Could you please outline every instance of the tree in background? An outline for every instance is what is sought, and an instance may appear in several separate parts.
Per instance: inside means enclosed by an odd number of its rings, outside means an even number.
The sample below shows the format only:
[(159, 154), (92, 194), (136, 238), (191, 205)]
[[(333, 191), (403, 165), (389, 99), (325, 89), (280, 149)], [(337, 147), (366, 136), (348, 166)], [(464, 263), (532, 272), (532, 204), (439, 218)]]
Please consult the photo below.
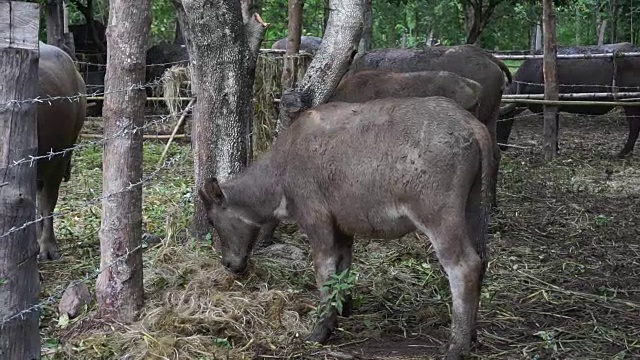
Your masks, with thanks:
[[(196, 98), (192, 134), (194, 153), (195, 186), (199, 187), (208, 177), (215, 176), (223, 180), (239, 172), (246, 166), (251, 154), (252, 110), (253, 86), (257, 56), (267, 26), (255, 11), (255, 4), (250, 0), (233, 1), (221, 0), (175, 0), (176, 7), (181, 18), (184, 35), (191, 62), (191, 89)], [(198, 196), (194, 197), (195, 209), (193, 224), (194, 235), (202, 240), (210, 231), (204, 208)]]

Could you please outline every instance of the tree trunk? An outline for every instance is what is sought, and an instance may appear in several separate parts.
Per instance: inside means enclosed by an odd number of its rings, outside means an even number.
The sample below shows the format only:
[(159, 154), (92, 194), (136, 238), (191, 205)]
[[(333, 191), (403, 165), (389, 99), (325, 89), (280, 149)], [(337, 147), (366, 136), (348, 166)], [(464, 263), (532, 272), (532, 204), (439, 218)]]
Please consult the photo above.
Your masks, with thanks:
[(281, 84), (283, 91), (292, 87), (296, 84), (297, 80), (296, 75), (296, 56), (299, 52), (302, 30), (304, 0), (288, 0), (288, 33), (286, 51), (283, 60), (284, 66), (281, 80)]
[[(145, 84), (146, 49), (151, 23), (151, 0), (111, 0), (107, 32), (108, 57), (105, 79), (105, 95), (103, 112), (104, 138), (111, 139), (105, 142), (103, 160), (103, 194), (108, 197), (102, 200), (103, 214), (99, 233), (101, 248), (101, 273), (97, 279), (96, 293), (100, 315), (106, 318), (114, 318), (124, 322), (134, 321), (143, 304), (143, 274), (141, 245), (142, 225), (142, 186), (129, 187), (142, 179), (142, 131), (132, 131), (144, 124), (145, 91), (141, 89), (126, 91), (114, 91), (129, 88), (135, 84)], [(126, 129), (131, 130), (115, 136)]]
[(20, 101), (37, 98), (38, 92), (38, 35), (40, 14), (38, 4), (22, 2), (0, 2), (0, 36), (4, 41), (0, 43), (0, 77), (3, 83), (0, 87), (0, 169), (0, 353), (3, 359), (40, 359), (39, 308), (32, 308), (39, 300), (40, 286), (37, 262), (38, 247), (35, 226), (28, 226), (23, 229), (11, 232), (12, 228), (18, 228), (35, 219), (36, 191), (36, 166), (29, 166), (29, 162), (12, 166), (12, 162), (37, 155), (37, 103), (25, 102), (21, 104), (7, 104), (11, 101)]
[(598, 36), (598, 45), (602, 46), (604, 44), (605, 40), (606, 27), (607, 23), (607, 19), (602, 19), (602, 20), (599, 27)]
[(285, 91), (281, 97), (279, 126), (277, 132), (284, 130), (299, 113), (313, 106), (326, 102), (345, 73), (357, 52), (357, 47), (362, 33), (364, 0), (331, 0), (330, 5), (332, 10), (328, 22), (327, 29), (322, 45), (310, 64), (300, 85), (289, 91)]
[(173, 43), (176, 45), (185, 45), (185, 43), (183, 34), (180, 22), (177, 16), (175, 26), (174, 40)]
[(610, 3), (610, 10), (611, 32), (611, 43), (616, 43), (618, 38), (617, 34), (618, 28), (618, 5), (617, 0), (611, 0)]
[(47, 43), (54, 46), (61, 47), (64, 43), (64, 25), (63, 2), (62, 0), (47, 0), (46, 5), (46, 10), (47, 14), (46, 18), (47, 36)]
[(330, 2), (330, 0), (323, 0), (323, 5), (324, 3), (323, 10), (324, 10), (323, 15), (323, 37), (326, 32), (327, 25), (330, 13), (331, 13)]
[(358, 50), (358, 54), (362, 54), (371, 49), (372, 48), (373, 30), (372, 4), (372, 0), (364, 0), (363, 21), (363, 26), (362, 35), (359, 43)]
[[(556, 55), (557, 51), (555, 23), (556, 21), (553, 6), (553, 0), (543, 0), (543, 20), (544, 42), (544, 55), (543, 64), (544, 84), (545, 100), (558, 100), (558, 82), (556, 67)], [(556, 156), (558, 148), (558, 105), (544, 105), (543, 145), (543, 152), (547, 160), (551, 160)]]
[[(195, 184), (199, 188), (210, 176), (215, 176), (222, 180), (240, 172), (246, 165), (248, 161), (252, 115), (253, 83), (258, 52), (267, 26), (256, 13), (251, 13), (253, 2), (248, 0), (236, 1), (214, 0), (182, 0), (182, 9), (185, 20), (183, 24), (191, 61), (191, 82), (192, 90), (197, 100), (194, 109), (194, 124), (193, 133)], [(194, 235), (203, 239), (210, 230), (203, 205), (199, 197), (194, 196), (195, 210), (193, 222)]]

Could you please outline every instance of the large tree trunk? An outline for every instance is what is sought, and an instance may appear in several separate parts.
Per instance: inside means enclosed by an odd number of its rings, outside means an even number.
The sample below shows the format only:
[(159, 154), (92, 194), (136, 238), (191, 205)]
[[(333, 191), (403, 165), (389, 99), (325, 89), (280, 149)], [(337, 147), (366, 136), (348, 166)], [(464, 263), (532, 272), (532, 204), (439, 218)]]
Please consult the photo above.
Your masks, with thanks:
[(104, 48), (103, 39), (101, 39), (95, 26), (95, 24), (93, 0), (87, 0), (85, 5), (80, 2), (80, 0), (71, 0), (74, 4), (78, 10), (78, 11), (82, 13), (86, 20), (87, 32), (88, 37), (93, 41), (98, 50), (102, 53), (106, 53), (108, 49)]
[(297, 81), (296, 74), (296, 62), (295, 55), (299, 54), (302, 30), (304, 0), (288, 0), (288, 33), (286, 51), (283, 60), (284, 66), (281, 80), (281, 84), (283, 91), (290, 88), (295, 85)]
[(372, 0), (364, 0), (363, 19), (363, 26), (362, 35), (359, 43), (358, 50), (358, 54), (362, 54), (371, 49), (372, 48), (373, 30), (372, 2)]
[[(193, 138), (194, 154), (195, 186), (200, 187), (210, 176), (215, 176), (222, 180), (240, 172), (248, 163), (252, 121), (253, 82), (255, 75), (255, 65), (260, 44), (267, 26), (258, 15), (252, 12), (253, 2), (249, 0), (182, 0), (182, 11), (184, 31), (189, 33), (185, 37), (191, 60), (191, 86), (195, 97)], [(194, 235), (203, 239), (210, 230), (201, 200), (196, 195), (193, 225)]]
[(36, 305), (40, 294), (40, 285), (37, 262), (38, 246), (36, 236), (36, 227), (32, 225), (13, 232), (35, 218), (36, 192), (36, 166), (29, 166), (29, 161), (17, 166), (14, 161), (37, 155), (37, 103), (26, 101), (20, 104), (10, 104), (11, 101), (22, 101), (36, 98), (38, 93), (38, 48), (39, 6), (33, 3), (0, 1), (0, 37), (4, 40), (0, 44), (0, 78), (3, 83), (0, 87), (0, 162), (0, 354), (2, 359), (40, 359), (39, 309)]
[(467, 35), (466, 44), (476, 44), (494, 12), (496, 7), (502, 0), (489, 0), (485, 7), (484, 0), (464, 0), (463, 4), (465, 11), (465, 28)]
[(142, 186), (129, 187), (142, 179), (142, 131), (133, 131), (144, 124), (145, 91), (141, 89), (125, 91), (114, 91), (129, 88), (136, 84), (145, 84), (146, 49), (151, 23), (151, 0), (111, 0), (107, 32), (108, 56), (105, 83), (106, 92), (103, 111), (105, 140), (103, 162), (103, 210), (101, 228), (99, 233), (101, 246), (101, 273), (97, 279), (96, 290), (99, 311), (101, 316), (127, 322), (134, 321), (143, 304), (143, 274), (141, 245), (142, 225)]
[(611, 32), (611, 43), (616, 43), (618, 38), (617, 34), (618, 30), (618, 5), (617, 0), (611, 0), (610, 3), (610, 10)]
[(362, 33), (364, 0), (331, 0), (330, 4), (331, 12), (328, 22), (327, 29), (320, 48), (315, 55), (306, 72), (303, 80), (296, 88), (283, 92), (280, 107), (280, 125), (277, 130), (279, 132), (286, 128), (299, 113), (313, 106), (326, 102), (345, 73), (357, 52), (357, 47)]

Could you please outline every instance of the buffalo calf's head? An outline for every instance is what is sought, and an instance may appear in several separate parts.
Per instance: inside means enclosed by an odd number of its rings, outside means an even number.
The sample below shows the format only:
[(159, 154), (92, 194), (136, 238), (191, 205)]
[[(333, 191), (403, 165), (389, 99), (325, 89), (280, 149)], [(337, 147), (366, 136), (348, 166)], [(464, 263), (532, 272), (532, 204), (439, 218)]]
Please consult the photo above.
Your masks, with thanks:
[(249, 255), (257, 238), (260, 229), (260, 225), (253, 221), (249, 213), (240, 207), (230, 203), (224, 194), (216, 178), (213, 178), (206, 181), (198, 190), (199, 195), (204, 205), (210, 225), (217, 231), (220, 241), (223, 265), (230, 271), (235, 274), (242, 274), (246, 269)]

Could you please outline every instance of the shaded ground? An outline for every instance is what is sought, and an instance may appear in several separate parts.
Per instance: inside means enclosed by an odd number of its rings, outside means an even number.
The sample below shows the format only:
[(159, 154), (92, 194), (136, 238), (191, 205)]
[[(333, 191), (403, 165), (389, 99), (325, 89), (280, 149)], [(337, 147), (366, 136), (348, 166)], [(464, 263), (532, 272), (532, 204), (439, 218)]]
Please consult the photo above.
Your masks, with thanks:
[[(438, 358), (449, 332), (450, 291), (443, 273), (427, 241), (413, 234), (387, 243), (363, 238), (355, 244), (355, 316), (341, 320), (341, 328), (327, 348), (315, 348), (301, 341), (311, 325), (311, 313), (315, 308), (315, 284), (305, 237), (292, 224), (280, 227), (277, 242), (295, 246), (302, 251), (296, 261), (272, 255), (256, 255), (248, 277), (234, 280), (221, 267), (209, 244), (191, 241), (183, 235), (191, 212), (192, 175), (189, 144), (173, 146), (167, 158), (179, 156), (178, 161), (144, 186), (144, 230), (163, 240), (145, 251), (145, 285), (147, 298), (141, 321), (133, 325), (107, 324), (94, 320), (93, 305), (80, 319), (59, 326), (56, 306), (45, 306), (42, 317), (43, 348), (46, 358), (65, 359), (285, 359), (401, 359)], [(512, 149), (504, 153), (498, 198), (500, 208), (493, 215), (491, 227), (491, 261), (483, 290), (479, 324), (480, 346), (473, 355), (485, 359), (631, 359), (640, 357), (640, 241), (638, 236), (640, 179), (637, 156), (622, 161), (613, 158), (626, 138), (627, 124), (617, 115), (595, 118), (563, 116), (560, 137), (561, 155), (546, 165), (540, 153), (542, 121), (531, 118), (517, 121), (510, 142), (531, 149)], [(72, 182), (64, 184), (58, 211), (70, 212), (56, 223), (63, 259), (40, 266), (44, 281), (43, 298), (58, 294), (72, 280), (88, 276), (87, 282), (93, 287), (92, 273), (98, 268), (100, 202), (87, 206), (87, 200), (101, 195), (101, 148), (95, 146), (76, 153)], [(163, 144), (148, 142), (145, 146), (145, 174), (154, 170)]]

